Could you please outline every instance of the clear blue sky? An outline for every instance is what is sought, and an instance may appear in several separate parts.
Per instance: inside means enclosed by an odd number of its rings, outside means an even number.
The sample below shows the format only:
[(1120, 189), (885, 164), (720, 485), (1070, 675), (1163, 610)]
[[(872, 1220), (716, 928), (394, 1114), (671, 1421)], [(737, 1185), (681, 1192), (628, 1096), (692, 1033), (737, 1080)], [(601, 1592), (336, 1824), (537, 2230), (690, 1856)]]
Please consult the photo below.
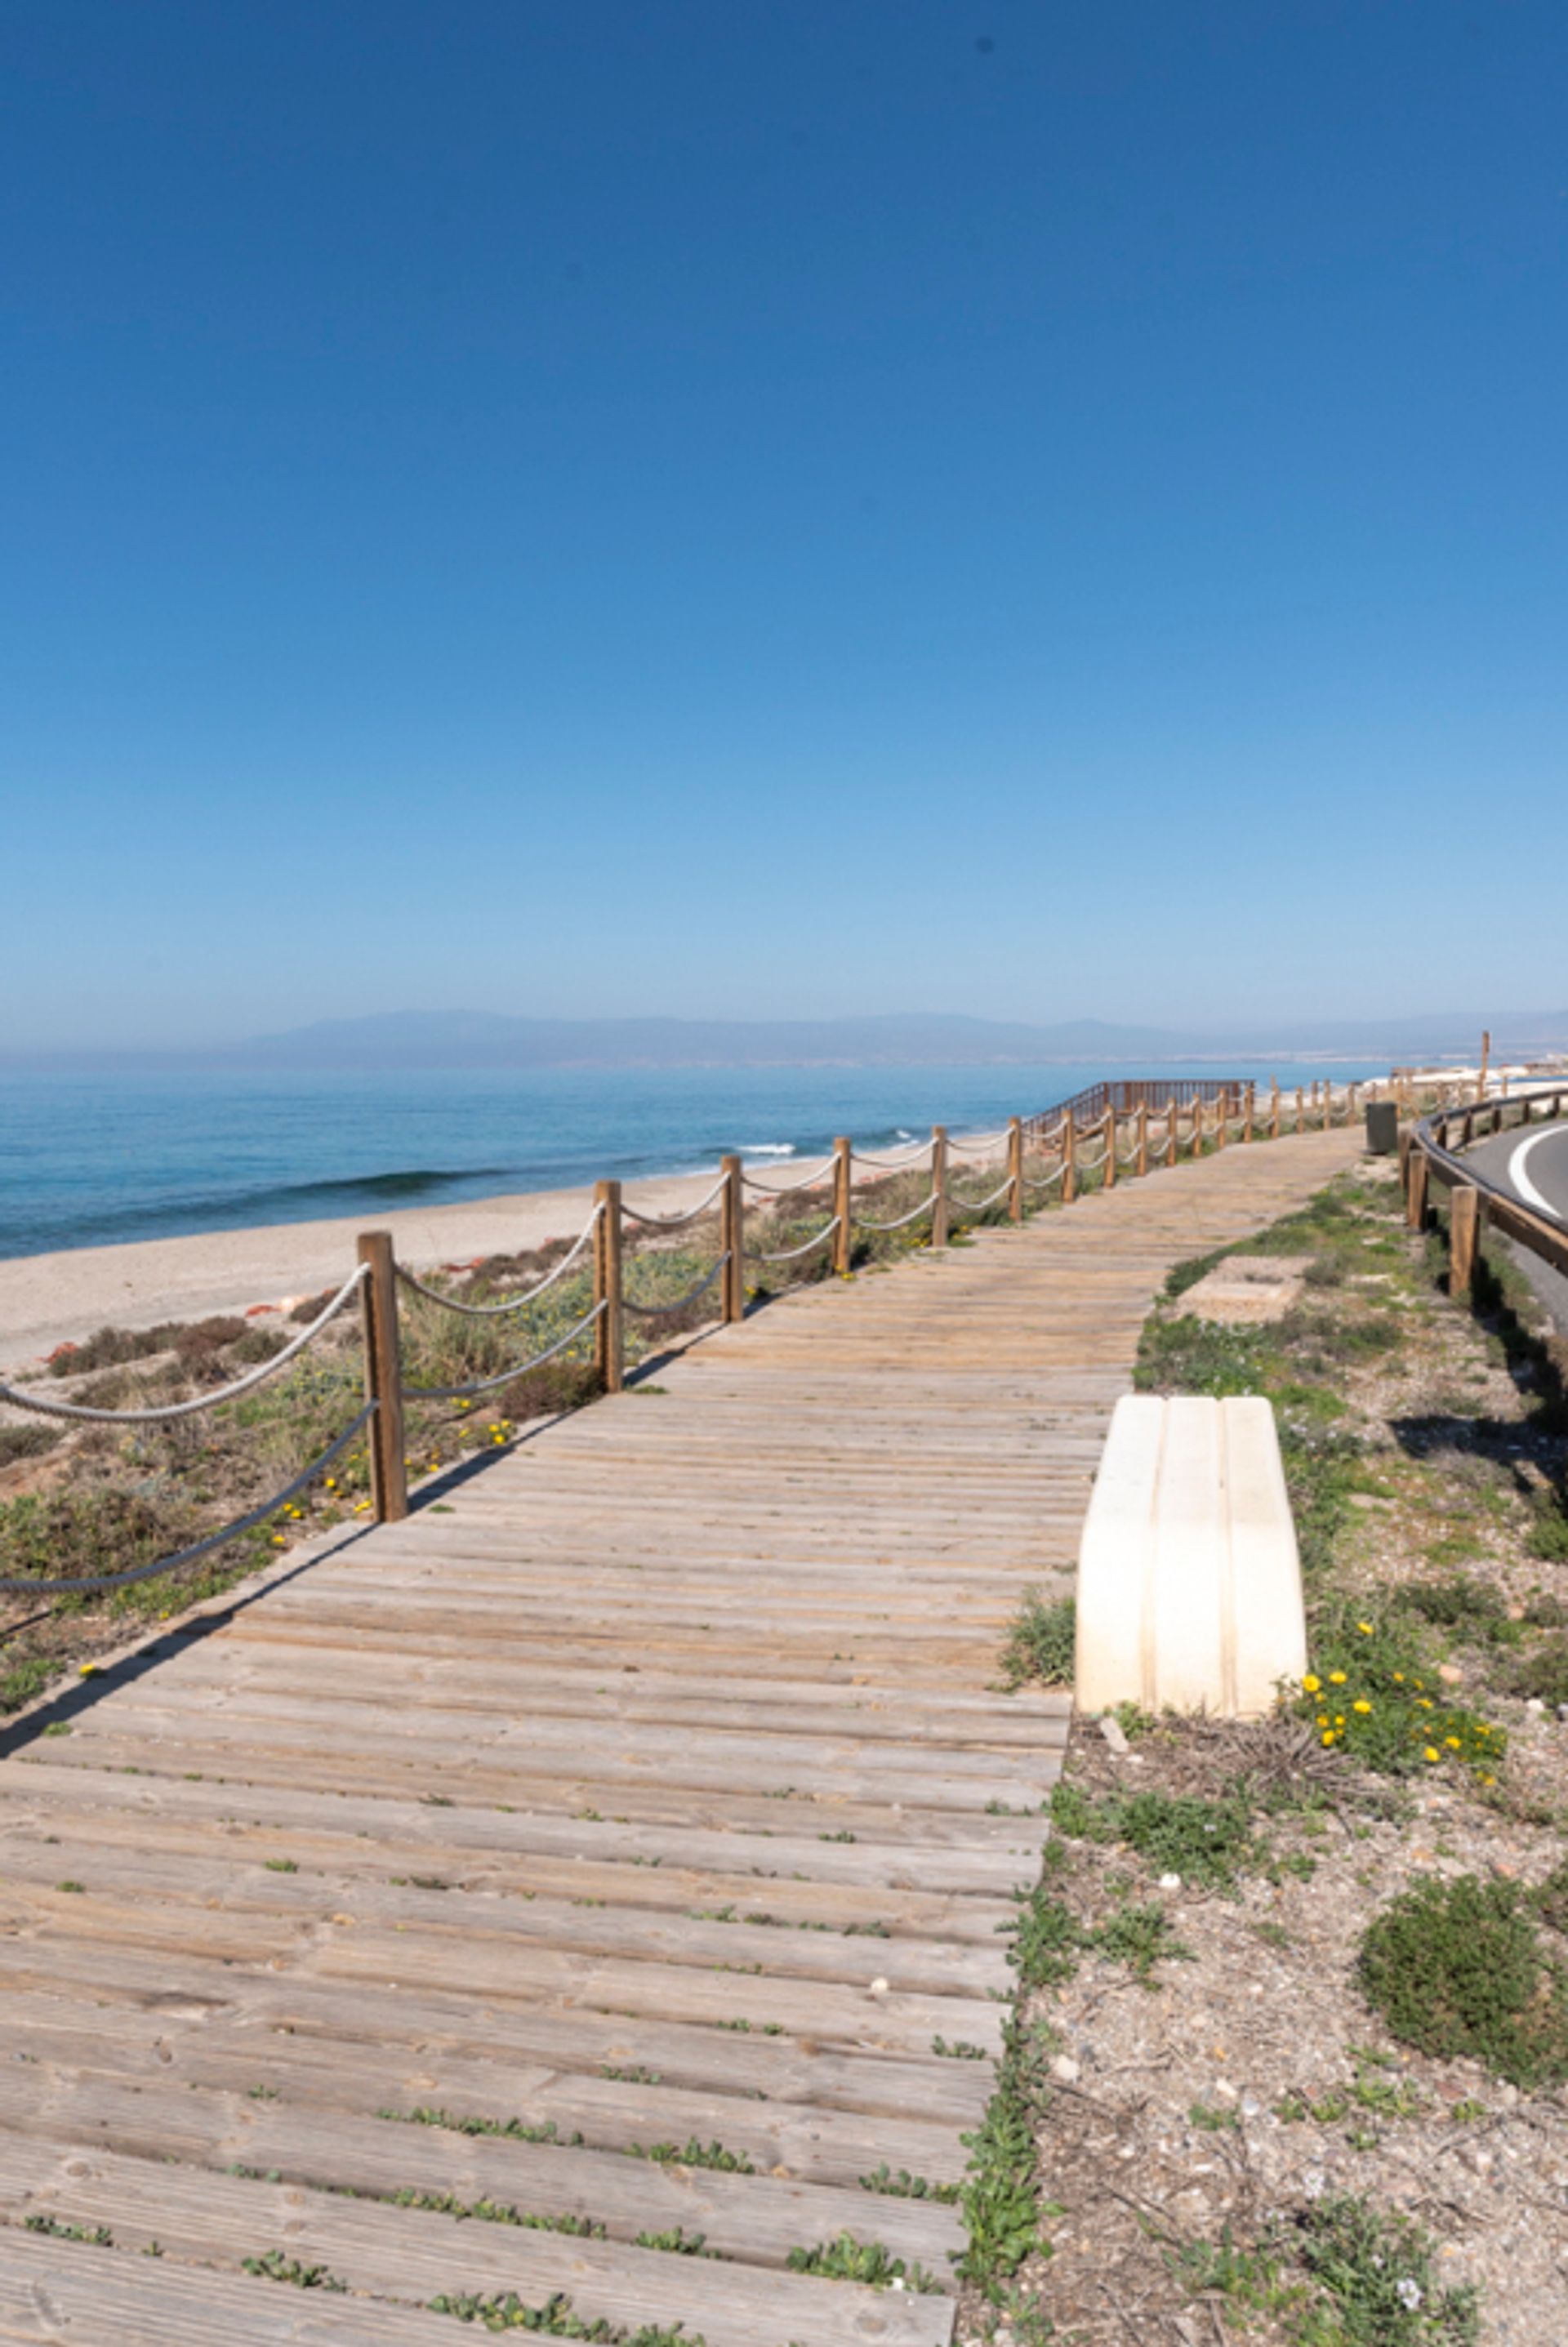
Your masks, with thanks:
[[(0, 1041), (12, 1045), (197, 1040), (404, 1004), (555, 1013), (828, 1014), (907, 1008), (1174, 1020), (1568, 1000), (1568, 11), (1560, 0), (8, 0), (0, 9)], [(1490, 922), (1466, 905), (1535, 874), (1531, 917)]]

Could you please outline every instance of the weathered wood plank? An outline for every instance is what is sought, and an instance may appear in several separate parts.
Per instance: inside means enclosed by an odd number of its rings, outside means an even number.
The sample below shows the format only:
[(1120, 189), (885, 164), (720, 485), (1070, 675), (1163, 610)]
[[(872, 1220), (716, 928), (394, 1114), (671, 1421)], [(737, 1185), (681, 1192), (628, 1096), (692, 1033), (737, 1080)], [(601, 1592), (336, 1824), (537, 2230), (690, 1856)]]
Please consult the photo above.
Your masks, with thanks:
[[(645, 1391), (536, 1429), (505, 1455), (427, 1485), (406, 1522), (343, 1540), (100, 1674), (58, 1707), (70, 1736), (45, 1744), (15, 1730), (0, 1780), (0, 2339), (395, 2346), (452, 2333), (420, 2304), (443, 2290), (569, 2291), (585, 2320), (682, 2321), (715, 2347), (934, 2347), (949, 2337), (952, 2300), (816, 2280), (783, 2270), (790, 2249), (845, 2228), (949, 2278), (958, 2228), (948, 2206), (864, 2192), (858, 2180), (886, 2163), (952, 2186), (988, 2099), (1009, 1979), (1004, 1930), (1032, 1876), (1068, 1722), (1065, 1699), (996, 1688), (999, 1643), (1027, 1583), (1063, 1589), (1108, 1411), (1123, 1390), (1148, 1298), (1173, 1259), (1245, 1235), (1310, 1193), (1357, 1145), (1341, 1133), (1181, 1168), (880, 1277), (825, 1285), (685, 1346)], [(603, 2224), (596, 2239), (388, 2203), (400, 2191)], [(350, 2295), (283, 2290), (235, 2270), (271, 2247), (339, 2273)], [(735, 2156), (731, 2171), (631, 2157), (634, 2146), (696, 2140)], [(112, 2229), (112, 2250), (16, 2230), (28, 2214)], [(719, 2254), (693, 2260), (638, 2246), (679, 2224)], [(419, 2110), (465, 2124), (398, 2124)]]

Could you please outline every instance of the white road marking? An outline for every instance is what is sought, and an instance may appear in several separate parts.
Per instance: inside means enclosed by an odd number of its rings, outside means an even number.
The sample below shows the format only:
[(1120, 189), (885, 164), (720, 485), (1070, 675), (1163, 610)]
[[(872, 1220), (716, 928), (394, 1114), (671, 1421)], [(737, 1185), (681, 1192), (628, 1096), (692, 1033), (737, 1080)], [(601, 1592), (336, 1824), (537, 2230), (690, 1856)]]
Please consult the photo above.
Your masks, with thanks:
[(1561, 1223), (1563, 1219), (1555, 1207), (1543, 1196), (1524, 1170), (1525, 1162), (1532, 1152), (1544, 1141), (1563, 1136), (1568, 1126), (1544, 1127), (1519, 1143), (1511, 1155), (1508, 1163), (1507, 1177), (1524, 1202), (1554, 1222)]

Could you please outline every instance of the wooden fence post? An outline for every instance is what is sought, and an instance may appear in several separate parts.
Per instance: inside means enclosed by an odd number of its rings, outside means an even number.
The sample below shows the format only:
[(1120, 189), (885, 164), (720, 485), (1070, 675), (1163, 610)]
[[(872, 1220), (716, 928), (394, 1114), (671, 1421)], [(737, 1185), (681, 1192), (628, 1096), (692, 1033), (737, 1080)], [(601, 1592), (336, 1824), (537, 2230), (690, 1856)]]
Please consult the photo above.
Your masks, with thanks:
[(1022, 1121), (1018, 1115), (1009, 1118), (1008, 1133), (1008, 1165), (1009, 1184), (1009, 1216), (1015, 1225), (1021, 1224), (1024, 1216), (1024, 1192), (1023, 1180), (1024, 1138)]
[(932, 1173), (931, 1179), (934, 1202), (931, 1209), (930, 1243), (934, 1249), (947, 1246), (948, 1235), (948, 1129), (943, 1124), (932, 1127)]
[(1076, 1117), (1070, 1106), (1065, 1112), (1062, 1140), (1062, 1156), (1063, 1171), (1061, 1191), (1062, 1204), (1073, 1203), (1077, 1194), (1076, 1149)]
[(1271, 1085), (1270, 1139), (1276, 1141), (1280, 1137), (1280, 1092), (1276, 1078), (1272, 1078)]
[(1141, 1178), (1146, 1176), (1148, 1172), (1148, 1109), (1146, 1096), (1141, 1099), (1137, 1113), (1137, 1154), (1135, 1163), (1136, 1174)]
[(1298, 1085), (1296, 1089), (1296, 1119), (1295, 1133), (1298, 1135), (1306, 1130), (1305, 1118), (1304, 1090)]
[(1409, 1227), (1419, 1232), (1426, 1227), (1428, 1181), (1428, 1163), (1424, 1152), (1417, 1147), (1411, 1147), (1409, 1160), (1407, 1193), (1407, 1223)]
[(1477, 1249), (1480, 1217), (1480, 1192), (1471, 1184), (1454, 1186), (1450, 1194), (1450, 1296), (1468, 1295), (1472, 1283)]
[(1117, 1177), (1116, 1151), (1117, 1114), (1114, 1106), (1109, 1106), (1102, 1122), (1106, 1153), (1105, 1157), (1104, 1187), (1108, 1189), (1115, 1187)]
[(593, 1249), (595, 1305), (603, 1307), (595, 1324), (595, 1361), (603, 1389), (608, 1394), (621, 1391), (624, 1379), (621, 1184), (612, 1179), (597, 1183), (594, 1200), (600, 1210), (596, 1219)]
[(366, 1400), (376, 1404), (367, 1430), (374, 1512), (377, 1522), (405, 1520), (408, 1511), (396, 1290), (392, 1235), (380, 1230), (358, 1235), (357, 1260), (370, 1267), (361, 1290), (364, 1335)]
[(1215, 1102), (1215, 1144), (1217, 1150), (1224, 1150), (1227, 1144), (1229, 1097), (1227, 1091), (1222, 1091)]
[(1178, 1162), (1179, 1151), (1178, 1110), (1175, 1096), (1168, 1096), (1166, 1110), (1166, 1133), (1164, 1156), (1167, 1168), (1174, 1167)]
[(737, 1154), (723, 1155), (720, 1166), (725, 1183), (721, 1196), (720, 1245), (728, 1258), (720, 1279), (722, 1318), (726, 1323), (740, 1322), (744, 1317), (743, 1205), (743, 1159)]
[(853, 1245), (853, 1141), (848, 1135), (835, 1138), (832, 1194), (834, 1212), (836, 1221), (831, 1256), (832, 1270), (835, 1276), (849, 1276)]
[(1254, 1130), (1255, 1100), (1255, 1084), (1250, 1081), (1245, 1087), (1244, 1111), (1245, 1121), (1243, 1138), (1245, 1145), (1252, 1143), (1255, 1137)]

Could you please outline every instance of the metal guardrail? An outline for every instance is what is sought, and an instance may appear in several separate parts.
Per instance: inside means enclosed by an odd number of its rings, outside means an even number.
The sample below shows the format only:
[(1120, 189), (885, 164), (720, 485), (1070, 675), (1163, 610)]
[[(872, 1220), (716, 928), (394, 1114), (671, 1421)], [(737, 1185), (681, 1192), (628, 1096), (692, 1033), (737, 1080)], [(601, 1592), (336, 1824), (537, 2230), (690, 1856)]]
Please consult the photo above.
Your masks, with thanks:
[(1419, 1120), (1401, 1140), (1401, 1163), (1408, 1224), (1418, 1231), (1427, 1225), (1430, 1185), (1439, 1184), (1450, 1192), (1450, 1293), (1469, 1292), (1482, 1227), (1491, 1226), (1568, 1276), (1568, 1229), (1533, 1211), (1460, 1153), (1478, 1140), (1530, 1125), (1542, 1109), (1548, 1121), (1561, 1118), (1568, 1102), (1568, 1081), (1530, 1092), (1474, 1100), (1443, 1107)]

